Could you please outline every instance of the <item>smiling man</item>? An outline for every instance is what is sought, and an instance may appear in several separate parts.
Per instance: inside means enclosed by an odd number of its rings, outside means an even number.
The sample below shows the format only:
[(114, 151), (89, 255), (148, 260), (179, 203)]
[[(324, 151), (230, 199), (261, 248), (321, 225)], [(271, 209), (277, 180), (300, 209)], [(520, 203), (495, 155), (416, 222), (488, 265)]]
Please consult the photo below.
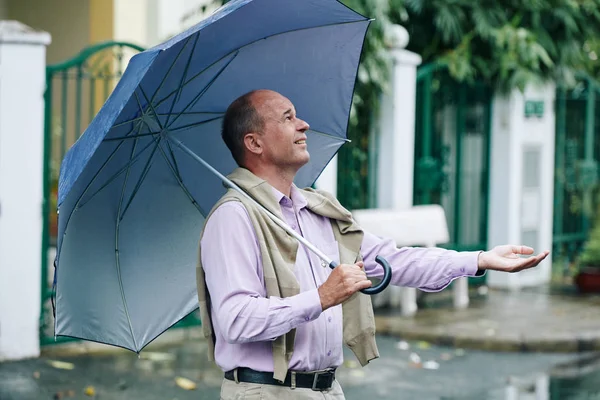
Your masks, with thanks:
[(538, 265), (549, 253), (544, 252), (534, 257), (520, 258), (521, 254), (533, 255), (533, 249), (523, 246), (499, 246), (489, 251), (459, 252), (437, 248), (397, 248), (392, 240), (380, 238), (361, 229), (335, 198), (326, 192), (297, 188), (293, 183), (296, 172), (311, 159), (306, 144), (308, 123), (299, 118), (291, 101), (277, 92), (259, 89), (240, 97), (230, 105), (224, 117), (222, 135), (239, 167), (228, 177), (296, 231), (341, 265), (332, 270), (285, 232), (249, 201), (233, 190), (228, 191), (209, 214), (200, 242), (200, 253), (197, 274), (198, 293), (204, 332), (210, 346), (209, 354), (225, 373), (221, 391), (221, 399), (259, 398), (264, 399), (344, 399), (343, 391), (335, 378), (335, 369), (343, 363), (342, 344), (348, 345), (363, 366), (378, 356), (372, 307), (369, 296), (357, 292), (372, 285), (367, 276), (382, 278), (384, 269), (374, 260), (377, 255), (386, 258), (392, 267), (391, 284), (419, 288), (425, 291), (440, 291), (455, 279), (466, 276), (481, 276), (486, 269), (514, 272)]

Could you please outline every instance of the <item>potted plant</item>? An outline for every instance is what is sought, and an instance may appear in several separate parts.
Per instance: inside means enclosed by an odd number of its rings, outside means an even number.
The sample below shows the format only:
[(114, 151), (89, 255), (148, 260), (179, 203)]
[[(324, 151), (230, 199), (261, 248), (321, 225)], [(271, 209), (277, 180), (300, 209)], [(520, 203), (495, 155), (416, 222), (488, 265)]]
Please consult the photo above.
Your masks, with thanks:
[(580, 292), (585, 293), (600, 293), (600, 213), (598, 213), (593, 228), (587, 241), (584, 246), (578, 262), (579, 266), (579, 271), (575, 277), (575, 282)]

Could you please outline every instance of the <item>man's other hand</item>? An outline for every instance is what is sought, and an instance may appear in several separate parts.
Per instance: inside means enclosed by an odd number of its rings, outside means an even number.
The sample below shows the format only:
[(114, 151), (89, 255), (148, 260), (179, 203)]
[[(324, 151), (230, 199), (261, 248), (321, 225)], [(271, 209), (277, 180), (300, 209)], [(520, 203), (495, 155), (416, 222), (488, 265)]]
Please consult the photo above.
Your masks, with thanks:
[(342, 303), (358, 291), (372, 286), (372, 282), (368, 279), (364, 270), (364, 266), (363, 262), (358, 262), (352, 265), (346, 264), (341, 264), (334, 268), (325, 283), (318, 288), (318, 292), (321, 300), (321, 305), (323, 311), (329, 308)]

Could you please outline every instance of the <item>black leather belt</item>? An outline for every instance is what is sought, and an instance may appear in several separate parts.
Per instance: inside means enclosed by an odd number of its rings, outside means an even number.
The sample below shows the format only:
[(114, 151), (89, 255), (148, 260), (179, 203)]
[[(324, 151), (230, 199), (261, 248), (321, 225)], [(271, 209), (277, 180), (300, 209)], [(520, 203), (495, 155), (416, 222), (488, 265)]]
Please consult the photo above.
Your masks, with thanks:
[[(320, 371), (308, 372), (298, 372), (288, 371), (284, 382), (282, 383), (274, 379), (272, 372), (263, 372), (257, 371), (247, 368), (237, 368), (237, 382), (241, 382), (263, 384), (281, 386), (285, 386), (293, 388), (309, 388), (316, 391), (322, 391), (329, 390), (332, 386), (335, 379), (335, 368)], [(225, 371), (225, 378), (229, 380), (236, 381), (234, 372), (235, 370)]]

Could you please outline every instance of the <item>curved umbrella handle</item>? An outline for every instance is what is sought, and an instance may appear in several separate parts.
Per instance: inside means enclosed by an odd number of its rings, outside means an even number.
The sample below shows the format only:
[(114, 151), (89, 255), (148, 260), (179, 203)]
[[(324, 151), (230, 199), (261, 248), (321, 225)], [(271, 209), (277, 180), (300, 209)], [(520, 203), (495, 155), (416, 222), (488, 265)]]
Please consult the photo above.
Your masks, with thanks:
[[(392, 274), (391, 266), (389, 264), (384, 258), (380, 256), (376, 256), (376, 262), (382, 266), (384, 271), (384, 275), (383, 278), (379, 284), (373, 287), (368, 288), (361, 290), (361, 292), (368, 295), (372, 295), (377, 294), (383, 291), (389, 284), (391, 280)], [(332, 269), (339, 265), (335, 262), (331, 262), (329, 265)]]

